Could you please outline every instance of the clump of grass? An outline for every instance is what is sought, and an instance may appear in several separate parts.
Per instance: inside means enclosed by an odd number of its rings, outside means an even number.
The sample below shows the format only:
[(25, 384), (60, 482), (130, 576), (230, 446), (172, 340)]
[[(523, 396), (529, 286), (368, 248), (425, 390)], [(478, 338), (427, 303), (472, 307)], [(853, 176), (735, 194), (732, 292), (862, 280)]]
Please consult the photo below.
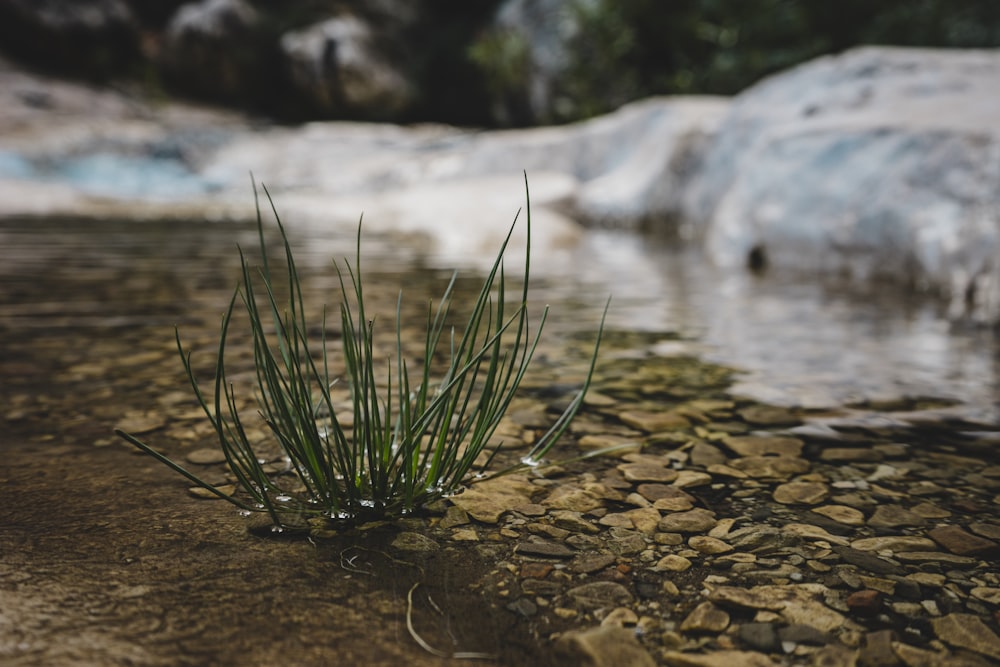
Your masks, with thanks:
[[(509, 231), (460, 331), (448, 325), (457, 277), (453, 276), (436, 307), (428, 303), (422, 361), (414, 363), (404, 359), (401, 317), (402, 293), (397, 308), (394, 357), (380, 358), (375, 348), (375, 321), (366, 310), (360, 259), (361, 229), (359, 225), (354, 263), (335, 264), (341, 292), (340, 319), (344, 372), (336, 375), (329, 364), (326, 315), (318, 342), (311, 337), (300, 281), (288, 238), (269, 193), (263, 188), (278, 225), (284, 247), (287, 294), (279, 298), (267, 258), (260, 204), (254, 185), (261, 264), (255, 269), (240, 248), (242, 275), (222, 319), (213, 391), (208, 396), (196, 378), (190, 355), (175, 332), (179, 354), (195, 395), (213, 427), (238, 490), (234, 495), (223, 492), (131, 434), (116, 429), (117, 434), (203, 488), (246, 511), (267, 512), (276, 527), (288, 524), (290, 515), (356, 522), (406, 514), (478, 480), (539, 463), (579, 411), (593, 374), (604, 325), (603, 316), (586, 378), (577, 396), (518, 464), (491, 471), (499, 446), (486, 449), (528, 369), (545, 324), (547, 306), (535, 328), (530, 327), (528, 309), (530, 254), (530, 198), (527, 213), (528, 237), (522, 286), (516, 306), (509, 303), (503, 261), (514, 227)], [(226, 356), (231, 322), (239, 303), (248, 317), (256, 374), (256, 397), (259, 414), (282, 451), (288, 471), (284, 474), (268, 474), (239, 408), (235, 385), (227, 379)], [(341, 378), (350, 388), (353, 408), (349, 420), (339, 417), (331, 389)], [(445, 358), (444, 370), (436, 372), (433, 359)]]

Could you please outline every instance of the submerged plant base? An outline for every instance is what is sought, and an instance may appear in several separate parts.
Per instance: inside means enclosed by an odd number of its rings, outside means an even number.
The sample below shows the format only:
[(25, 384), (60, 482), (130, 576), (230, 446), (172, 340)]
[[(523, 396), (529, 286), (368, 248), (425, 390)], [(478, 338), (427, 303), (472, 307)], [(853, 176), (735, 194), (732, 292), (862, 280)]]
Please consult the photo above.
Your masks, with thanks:
[[(492, 464), (502, 445), (492, 441), (525, 376), (537, 348), (548, 311), (544, 309), (536, 326), (529, 321), (530, 199), (528, 204), (525, 267), (516, 299), (508, 299), (504, 260), (513, 224), (473, 304), (456, 328), (451, 305), (457, 276), (453, 276), (438, 303), (427, 306), (422, 350), (416, 361), (406, 358), (401, 327), (402, 293), (397, 304), (394, 350), (387, 354), (376, 343), (375, 318), (369, 315), (363, 288), (360, 223), (354, 263), (335, 264), (340, 290), (340, 365), (331, 357), (325, 314), (319, 324), (307, 321), (302, 288), (289, 240), (268, 193), (284, 249), (286, 294), (279, 296), (278, 275), (271, 274), (259, 202), (257, 219), (261, 266), (256, 269), (240, 249), (242, 276), (223, 318), (212, 393), (203, 392), (178, 331), (176, 344), (193, 390), (215, 432), (238, 491), (232, 495), (213, 486), (127, 431), (115, 432), (199, 486), (247, 512), (263, 512), (281, 529), (296, 530), (310, 516), (348, 525), (403, 515), (455, 493), (474, 480), (503, 475), (541, 461), (581, 408), (595, 368), (603, 319), (581, 390), (519, 462), (498, 470)], [(238, 303), (246, 313), (255, 368), (254, 389), (260, 421), (245, 416), (239, 408), (238, 389), (227, 376), (227, 343)], [(259, 430), (281, 449), (286, 474), (278, 474), (264, 465)], [(350, 388), (349, 410), (335, 400), (332, 388), (340, 382)]]

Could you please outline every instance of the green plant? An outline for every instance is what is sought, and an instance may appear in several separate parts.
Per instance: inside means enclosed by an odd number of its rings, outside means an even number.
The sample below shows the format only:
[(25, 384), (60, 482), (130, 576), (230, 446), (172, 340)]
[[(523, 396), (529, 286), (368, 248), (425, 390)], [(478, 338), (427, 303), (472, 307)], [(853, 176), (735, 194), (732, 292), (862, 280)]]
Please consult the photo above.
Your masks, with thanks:
[[(436, 308), (428, 303), (422, 361), (415, 366), (404, 359), (400, 294), (395, 335), (395, 358), (381, 359), (375, 351), (374, 322), (366, 311), (360, 262), (361, 227), (359, 223), (355, 263), (335, 264), (341, 292), (340, 318), (344, 373), (332, 373), (328, 356), (325, 313), (319, 344), (310, 339), (300, 280), (288, 238), (270, 196), (264, 189), (281, 233), (287, 270), (287, 299), (279, 299), (267, 258), (260, 204), (254, 187), (262, 265), (254, 269), (240, 248), (242, 277), (223, 316), (212, 399), (206, 396), (195, 376), (191, 359), (175, 330), (178, 351), (194, 393), (213, 427), (239, 491), (235, 496), (221, 491), (129, 433), (116, 429), (117, 434), (201, 487), (247, 511), (266, 511), (276, 527), (286, 524), (289, 514), (355, 522), (405, 514), (441, 497), (453, 494), (478, 478), (501, 475), (539, 462), (564, 432), (580, 407), (594, 371), (604, 323), (603, 316), (586, 380), (576, 398), (519, 463), (492, 473), (488, 471), (500, 446), (487, 450), (487, 443), (510, 404), (535, 352), (548, 312), (547, 307), (533, 331), (529, 325), (530, 201), (529, 196), (523, 285), (516, 306), (508, 305), (503, 260), (514, 226), (507, 235), (460, 332), (448, 326), (455, 281), (454, 275)], [(289, 472), (277, 475), (266, 472), (239, 409), (235, 386), (227, 379), (226, 356), (230, 325), (238, 302), (244, 307), (249, 323), (256, 374), (256, 397), (260, 415), (283, 454)], [(353, 412), (349, 420), (339, 418), (330, 389), (342, 375), (351, 389)], [(445, 357), (444, 370), (436, 374), (433, 359)]]

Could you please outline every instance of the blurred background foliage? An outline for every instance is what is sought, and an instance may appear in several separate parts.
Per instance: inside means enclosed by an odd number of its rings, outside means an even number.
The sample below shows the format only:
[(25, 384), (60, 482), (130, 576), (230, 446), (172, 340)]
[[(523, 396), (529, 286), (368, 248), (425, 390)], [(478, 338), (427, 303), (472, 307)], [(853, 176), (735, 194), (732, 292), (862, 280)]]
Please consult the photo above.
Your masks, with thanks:
[(566, 71), (552, 95), (558, 99), (549, 108), (532, 110), (524, 105), (525, 83), (531, 79), (531, 45), (516, 31), (493, 29), (474, 42), (468, 53), (481, 70), (493, 100), (511, 100), (506, 111), (510, 124), (570, 121), (602, 113), (638, 98), (668, 94), (735, 94), (768, 75), (810, 59), (865, 44), (936, 47), (984, 48), (1000, 46), (1000, 2), (993, 0), (842, 0), (831, 2), (814, 0), (577, 0), (570, 5), (578, 28), (567, 46)]
[[(344, 118), (489, 126), (524, 126), (575, 121), (612, 110), (630, 101), (654, 95), (689, 94), (735, 94), (768, 75), (810, 59), (864, 44), (969, 48), (1000, 47), (1000, 0), (481, 0), (41, 0), (0, 0), (0, 51), (42, 71), (103, 82), (129, 80), (157, 94), (186, 96), (239, 107), (283, 121)], [(337, 106), (328, 102), (330, 90), (345, 74), (334, 66), (318, 75), (313, 91), (292, 80), (288, 53), (280, 48), (284, 35), (344, 15), (364, 22), (371, 34), (372, 62), (398, 73), (409, 89), (390, 110), (378, 103)], [(253, 14), (244, 24), (229, 19), (242, 14), (236, 10), (216, 12), (212, 29), (194, 28), (194, 41), (171, 41), (171, 22), (184, 11), (199, 6), (203, 10), (213, 3)], [(324, 68), (331, 63), (316, 60), (299, 67)], [(103, 12), (105, 25), (94, 30), (94, 17)]]

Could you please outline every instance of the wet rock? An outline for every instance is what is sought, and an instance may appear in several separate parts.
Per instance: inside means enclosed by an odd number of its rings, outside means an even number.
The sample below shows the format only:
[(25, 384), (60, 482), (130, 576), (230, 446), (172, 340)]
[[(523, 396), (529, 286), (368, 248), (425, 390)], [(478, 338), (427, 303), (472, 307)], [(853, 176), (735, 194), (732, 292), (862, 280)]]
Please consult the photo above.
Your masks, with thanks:
[(896, 559), (905, 563), (910, 563), (919, 565), (932, 563), (936, 563), (945, 566), (954, 568), (965, 569), (975, 567), (980, 561), (976, 558), (968, 557), (942, 552), (929, 552), (916, 551), (912, 552), (901, 552), (895, 555)]
[(690, 454), (690, 461), (692, 465), (703, 467), (714, 465), (726, 464), (727, 458), (720, 449), (712, 445), (702, 441), (698, 441), (691, 449)]
[(633, 627), (637, 625), (639, 621), (639, 616), (633, 610), (626, 607), (619, 607), (606, 616), (601, 622), (601, 626), (628, 627)]
[(1000, 544), (967, 532), (957, 526), (950, 525), (936, 527), (928, 532), (930, 538), (946, 549), (955, 554), (966, 556), (983, 556), (995, 554), (1000, 550)]
[(863, 590), (854, 592), (848, 596), (846, 603), (851, 613), (861, 616), (873, 616), (881, 610), (883, 602), (882, 594), (878, 591), (874, 590)]
[(557, 654), (569, 664), (579, 665), (583, 667), (654, 667), (655, 661), (638, 642), (634, 632), (612, 625), (603, 625), (597, 628), (566, 633), (557, 640), (554, 647)]
[(552, 509), (567, 510), (578, 512), (586, 512), (602, 506), (602, 502), (593, 494), (583, 489), (571, 487), (559, 487), (543, 500), (542, 504)]
[[(990, 113), (1000, 60), (994, 52), (862, 48), (817, 60), (762, 82), (739, 96), (705, 158), (705, 170), (688, 191), (687, 218), (702, 226), (710, 254), (721, 266), (744, 267), (751, 252), (765, 253), (770, 270), (817, 270), (863, 282), (884, 278), (939, 288), (952, 299), (952, 315), (995, 320), (1000, 304), (986, 285), (998, 284), (997, 268), (991, 260), (1000, 245), (1000, 234), (986, 222), (999, 199), (980, 168), (1000, 131), (1000, 120)], [(961, 91), (960, 110), (943, 117), (940, 109), (956, 107), (956, 91)], [(784, 185), (794, 177), (798, 186), (790, 191)], [(974, 139), (980, 136), (993, 137), (983, 144)], [(872, 196), (872, 185), (878, 181), (878, 195)], [(957, 198), (957, 188), (972, 195)], [(835, 193), (828, 185), (838, 183)]]
[(977, 616), (970, 614), (954, 613), (938, 618), (932, 619), (931, 624), (938, 639), (953, 647), (969, 650), (988, 657), (994, 660), (1000, 661), (1000, 638)]
[(661, 484), (640, 484), (637, 488), (637, 492), (648, 501), (653, 503), (653, 507), (660, 510), (671, 511), (683, 511), (692, 509), (695, 498), (678, 487)]
[(833, 535), (819, 526), (808, 524), (793, 523), (785, 525), (783, 530), (788, 534), (801, 539), (809, 541), (822, 541), (830, 544), (841, 545), (847, 545), (849, 541), (845, 538)]
[(706, 601), (701, 603), (685, 617), (680, 626), (681, 632), (704, 633), (722, 633), (729, 627), (730, 615), (710, 602)]
[(629, 604), (633, 601), (633, 597), (629, 590), (619, 583), (608, 581), (598, 581), (580, 585), (567, 590), (565, 594), (578, 605), (586, 609), (611, 608)]
[(462, 509), (475, 520), (489, 524), (496, 524), (502, 515), (514, 507), (528, 505), (531, 495), (537, 491), (536, 487), (517, 475), (510, 475), (479, 483), (450, 498), (451, 502)]
[(538, 606), (526, 597), (521, 597), (509, 603), (505, 607), (506, 609), (515, 613), (525, 618), (529, 618), (536, 615), (538, 610)]
[(802, 458), (787, 457), (752, 456), (736, 459), (730, 462), (730, 466), (745, 473), (752, 478), (772, 481), (784, 481), (795, 475), (806, 473), (810, 468), (810, 463)]
[(694, 488), (704, 486), (710, 484), (713, 480), (711, 475), (706, 473), (690, 470), (681, 470), (672, 484), (678, 488)]
[(834, 639), (830, 633), (821, 631), (809, 625), (806, 624), (796, 623), (778, 629), (778, 635), (782, 643), (800, 644), (804, 644), (816, 646), (823, 646), (832, 643)]
[(186, 454), (185, 458), (188, 462), (201, 465), (221, 464), (226, 462), (226, 456), (220, 448), (200, 448), (192, 451)]
[(624, 478), (628, 481), (633, 482), (643, 482), (666, 483), (671, 482), (677, 479), (678, 475), (677, 471), (663, 466), (647, 463), (630, 463), (619, 466), (619, 470), (623, 473)]
[(567, 566), (567, 570), (574, 573), (587, 574), (599, 571), (604, 569), (615, 563), (617, 557), (613, 554), (607, 553), (601, 554), (580, 554), (574, 557)]
[(994, 587), (978, 586), (973, 588), (969, 591), (970, 595), (974, 598), (995, 606), (1000, 607), (1000, 588)]
[(776, 456), (797, 457), (801, 455), (803, 445), (803, 441), (797, 438), (774, 436), (741, 436), (727, 438), (723, 441), (726, 447), (741, 457)]
[(825, 484), (814, 482), (790, 482), (779, 486), (774, 490), (773, 495), (774, 500), (783, 504), (816, 504), (824, 501), (829, 495), (829, 487)]
[(639, 411), (625, 411), (617, 415), (622, 422), (632, 427), (648, 433), (685, 429), (691, 426), (688, 419), (674, 412), (668, 411), (659, 412)]
[(395, 537), (391, 543), (392, 548), (400, 551), (415, 552), (421, 552), (425, 553), (438, 551), (441, 547), (437, 542), (423, 534), (411, 531), (404, 531)]
[(640, 508), (633, 510), (629, 510), (626, 514), (629, 518), (636, 529), (643, 533), (648, 535), (656, 532), (661, 517), (660, 510), (653, 508)]
[(780, 650), (780, 641), (776, 624), (772, 623), (753, 622), (741, 624), (738, 630), (738, 635), (741, 640), (752, 648), (765, 653), (772, 653)]
[(692, 562), (688, 558), (675, 554), (668, 554), (659, 560), (653, 569), (660, 571), (677, 572), (682, 572), (687, 570), (692, 566)]
[(779, 663), (775, 662), (765, 654), (755, 652), (728, 650), (720, 650), (705, 654), (684, 653), (673, 651), (667, 651), (663, 656), (664, 663), (671, 667), (779, 667)]
[(884, 456), (880, 451), (870, 448), (826, 448), (820, 454), (820, 459), (824, 461), (833, 462), (877, 462), (882, 460)]
[(978, 521), (969, 524), (969, 529), (974, 533), (980, 536), (988, 539), (1000, 541), (1000, 526), (993, 523)]
[(814, 508), (811, 511), (826, 517), (836, 522), (849, 526), (863, 526), (865, 523), (865, 517), (863, 513), (857, 509), (842, 505), (827, 505)]
[(550, 513), (553, 524), (557, 527), (574, 532), (580, 532), (593, 534), (599, 532), (599, 528), (581, 515), (581, 513), (567, 510), (557, 510)]
[(877, 528), (893, 528), (917, 526), (921, 526), (925, 525), (926, 521), (923, 517), (899, 505), (879, 505), (868, 521), (868, 525)]
[(912, 536), (886, 536), (882, 537), (861, 538), (853, 541), (849, 544), (853, 549), (870, 552), (876, 552), (889, 551), (893, 552), (910, 551), (926, 551), (935, 547), (933, 540), (922, 537)]
[(690, 538), (688, 542), (689, 546), (700, 553), (708, 555), (715, 555), (727, 553), (733, 550), (732, 546), (721, 540), (710, 536), (697, 535)]
[(873, 573), (886, 575), (891, 574), (898, 575), (902, 575), (904, 572), (903, 568), (897, 564), (867, 552), (843, 546), (834, 546), (833, 550), (846, 562)]
[(893, 648), (894, 634), (891, 630), (881, 630), (867, 633), (858, 658), (858, 664), (867, 667), (899, 667), (900, 661)]
[(666, 515), (659, 521), (658, 528), (661, 532), (674, 533), (702, 533), (706, 532), (715, 526), (717, 522), (714, 512), (699, 507), (685, 512), (677, 512)]
[(744, 420), (753, 425), (774, 427), (783, 426), (795, 426), (801, 423), (801, 420), (789, 409), (778, 406), (756, 404), (738, 411), (738, 413)]
[(561, 543), (539, 540), (536, 539), (519, 543), (515, 548), (515, 553), (524, 555), (539, 556), (553, 558), (572, 558), (577, 552)]
[(611, 538), (607, 548), (616, 554), (625, 556), (637, 554), (643, 551), (646, 547), (646, 540), (642, 534), (635, 531), (622, 528), (612, 528), (609, 532)]

